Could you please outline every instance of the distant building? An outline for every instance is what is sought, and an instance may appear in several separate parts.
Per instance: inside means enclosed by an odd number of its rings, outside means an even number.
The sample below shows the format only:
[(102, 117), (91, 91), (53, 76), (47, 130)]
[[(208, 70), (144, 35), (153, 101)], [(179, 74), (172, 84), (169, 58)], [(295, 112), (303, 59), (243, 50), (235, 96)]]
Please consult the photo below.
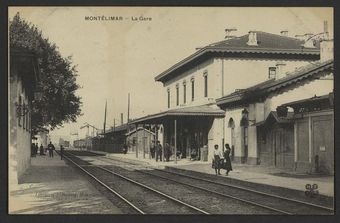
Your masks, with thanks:
[(29, 51), (22, 49), (10, 48), (10, 53), (9, 100), (9, 182), (14, 184), (19, 182), (21, 177), (30, 164), (31, 150), (31, 117), (32, 101), (34, 98), (34, 93), (37, 83), (39, 80), (39, 72), (37, 60), (34, 54)]
[(47, 146), (49, 142), (49, 130), (45, 128), (40, 128), (36, 136), (37, 138), (37, 142), (39, 146), (41, 145), (45, 148), (47, 148)]
[(148, 129), (141, 127), (136, 128), (138, 129), (134, 129), (125, 134), (127, 136), (126, 140), (129, 150), (129, 152), (138, 152), (138, 156), (151, 158), (150, 147), (153, 142), (155, 139), (156, 134)]
[(87, 148), (89, 150), (93, 150), (102, 151), (110, 153), (121, 153), (123, 149), (123, 147), (126, 142), (126, 134), (128, 131), (128, 126), (127, 124), (123, 124), (121, 125), (113, 128), (113, 126), (110, 130), (106, 130), (105, 133), (100, 133), (98, 137), (93, 137), (92, 140), (92, 145), (91, 149)]
[[(319, 43), (312, 45), (305, 45), (303, 40), (259, 31), (251, 31), (246, 35), (239, 37), (234, 37), (203, 47), (193, 54), (172, 66), (154, 78), (163, 83), (164, 89), (163, 93), (164, 97), (163, 104), (166, 108), (166, 111), (133, 120), (130, 124), (141, 125), (155, 124), (159, 126), (157, 137), (163, 145), (168, 143), (182, 153), (182, 157), (188, 157), (194, 149), (199, 155), (201, 150), (207, 145), (210, 155), (216, 143), (222, 149), (225, 142), (235, 147), (247, 147), (248, 129), (244, 127), (236, 131), (244, 131), (243, 144), (237, 143), (240, 139), (231, 140), (227, 134), (227, 129), (234, 124), (229, 122), (230, 116), (228, 111), (222, 110), (216, 103), (216, 99), (232, 94), (257, 83), (270, 79), (280, 79), (289, 71), (294, 71), (296, 67), (300, 67), (320, 59), (320, 52)], [(234, 119), (235, 123), (241, 119), (242, 113), (238, 112)], [(234, 132), (234, 137), (240, 137), (239, 132)], [(236, 154), (239, 158), (245, 155)], [(245, 153), (248, 149), (242, 149)], [(253, 153), (248, 156), (253, 157)], [(239, 151), (234, 148), (235, 152)], [(205, 157), (197, 157), (200, 159)]]

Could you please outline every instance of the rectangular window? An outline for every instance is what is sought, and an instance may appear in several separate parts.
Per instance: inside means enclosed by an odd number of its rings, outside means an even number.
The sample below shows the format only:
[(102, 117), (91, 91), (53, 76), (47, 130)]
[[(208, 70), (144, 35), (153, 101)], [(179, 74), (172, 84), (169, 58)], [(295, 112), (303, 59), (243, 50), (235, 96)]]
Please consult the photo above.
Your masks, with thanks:
[(205, 73), (204, 78), (204, 97), (208, 97), (208, 78), (207, 73)]
[(179, 86), (176, 86), (176, 104), (178, 107), (179, 103)]
[(271, 79), (275, 78), (276, 76), (276, 67), (269, 67), (269, 73), (268, 78)]
[(167, 92), (168, 96), (168, 108), (170, 108), (170, 92), (169, 88)]
[(183, 103), (186, 104), (186, 84), (184, 84), (183, 87)]
[(192, 99), (193, 102), (194, 100), (194, 80), (192, 80), (191, 83)]

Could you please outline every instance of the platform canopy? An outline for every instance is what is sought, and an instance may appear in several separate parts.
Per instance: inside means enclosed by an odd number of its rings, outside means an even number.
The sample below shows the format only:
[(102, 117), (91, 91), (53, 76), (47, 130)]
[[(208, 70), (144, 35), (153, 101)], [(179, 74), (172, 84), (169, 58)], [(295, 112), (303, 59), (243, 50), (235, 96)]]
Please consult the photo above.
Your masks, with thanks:
[(194, 117), (224, 117), (226, 112), (222, 110), (217, 107), (215, 107), (207, 105), (200, 105), (202, 106), (186, 107), (169, 110), (162, 112), (146, 116), (136, 119), (132, 120), (129, 124), (161, 124), (165, 121), (171, 119), (177, 118)]

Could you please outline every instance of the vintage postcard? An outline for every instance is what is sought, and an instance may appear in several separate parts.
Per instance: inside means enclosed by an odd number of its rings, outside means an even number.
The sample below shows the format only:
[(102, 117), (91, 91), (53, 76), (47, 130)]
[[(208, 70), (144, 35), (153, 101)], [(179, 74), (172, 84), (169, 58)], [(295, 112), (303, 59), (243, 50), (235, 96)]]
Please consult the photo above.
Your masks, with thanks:
[(333, 8), (327, 7), (98, 7), (73, 6), (67, 7), (9, 6), (8, 11), (8, 51), (9, 65), (8, 80), (9, 174), (8, 209), (10, 215), (31, 214), (112, 214), (237, 215), (334, 215), (334, 109)]

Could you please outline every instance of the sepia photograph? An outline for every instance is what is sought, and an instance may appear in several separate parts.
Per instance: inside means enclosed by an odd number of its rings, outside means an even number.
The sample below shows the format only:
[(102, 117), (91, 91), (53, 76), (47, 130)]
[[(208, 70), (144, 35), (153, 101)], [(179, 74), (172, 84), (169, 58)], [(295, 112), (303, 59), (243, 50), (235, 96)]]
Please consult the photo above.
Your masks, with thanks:
[(332, 7), (231, 7), (69, 6), (8, 6), (8, 215), (252, 215), (312, 215), (333, 216), (335, 212), (334, 98), (334, 20)]

